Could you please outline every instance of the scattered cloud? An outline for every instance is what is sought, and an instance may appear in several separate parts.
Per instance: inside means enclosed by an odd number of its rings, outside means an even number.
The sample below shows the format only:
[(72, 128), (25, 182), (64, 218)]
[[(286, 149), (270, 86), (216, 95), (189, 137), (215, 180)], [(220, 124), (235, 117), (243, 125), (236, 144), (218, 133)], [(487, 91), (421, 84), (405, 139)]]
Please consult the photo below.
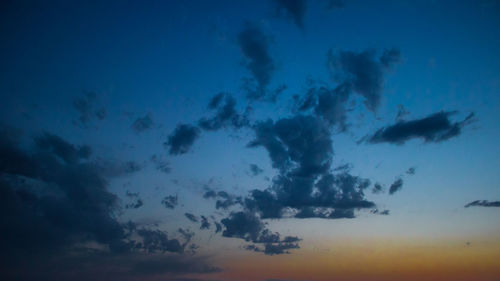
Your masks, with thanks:
[(484, 207), (500, 207), (500, 201), (493, 201), (481, 200), (477, 200), (472, 202), (471, 202), (465, 205), (464, 207), (466, 208), (475, 206)]
[(441, 142), (460, 135), (463, 127), (470, 123), (473, 119), (474, 115), (473, 113), (469, 114), (464, 120), (457, 122), (452, 122), (449, 117), (457, 112), (446, 112), (442, 111), (423, 118), (409, 121), (400, 121), (393, 125), (381, 128), (372, 135), (368, 137), (367, 141), (371, 143), (380, 143), (385, 142), (402, 145), (407, 141), (417, 138), (423, 139), (426, 143), (433, 142)]
[(242, 31), (238, 35), (237, 40), (243, 54), (247, 61), (246, 66), (257, 83), (257, 86), (255, 90), (248, 93), (248, 98), (252, 100), (257, 100), (264, 97), (266, 93), (266, 89), (270, 82), (275, 69), (275, 64), (269, 52), (270, 38), (256, 25), (249, 23), (247, 23)]
[(131, 127), (134, 131), (135, 132), (139, 134), (153, 127), (154, 123), (152, 119), (152, 115), (151, 113), (147, 113), (146, 115), (142, 117), (138, 117), (132, 124)]
[(169, 149), (169, 153), (172, 155), (178, 155), (187, 153), (190, 149), (194, 142), (199, 136), (200, 133), (198, 128), (188, 124), (181, 124), (176, 127), (173, 133), (169, 136), (167, 141), (163, 144)]

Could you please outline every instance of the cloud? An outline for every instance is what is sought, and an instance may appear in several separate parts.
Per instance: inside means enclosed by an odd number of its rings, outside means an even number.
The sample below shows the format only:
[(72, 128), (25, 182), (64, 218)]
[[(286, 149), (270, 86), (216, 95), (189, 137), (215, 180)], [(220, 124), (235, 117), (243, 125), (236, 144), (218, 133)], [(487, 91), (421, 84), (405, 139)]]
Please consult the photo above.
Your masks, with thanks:
[(243, 127), (248, 125), (248, 119), (244, 116), (238, 114), (235, 107), (236, 105), (236, 99), (232, 96), (228, 94), (221, 93), (214, 96), (209, 103), (208, 109), (212, 110), (216, 110), (215, 115), (210, 118), (204, 118), (200, 119), (199, 124), (200, 128), (209, 131), (215, 131), (224, 128), (232, 127), (236, 129)]
[(442, 111), (423, 118), (409, 121), (400, 121), (393, 125), (381, 128), (372, 135), (368, 137), (367, 141), (371, 143), (379, 143), (386, 142), (401, 145), (412, 139), (419, 138), (423, 139), (426, 143), (433, 142), (441, 142), (460, 135), (463, 127), (472, 122), (474, 115), (473, 113), (469, 114), (464, 120), (457, 122), (452, 122), (449, 117), (456, 112), (446, 112)]
[[(34, 261), (26, 260), (23, 265), (12, 265), (3, 269), (0, 273), (1, 280), (16, 280), (21, 281), (38, 280), (63, 281), (67, 280), (82, 281), (90, 280), (103, 281), (112, 280), (135, 281), (162, 280), (192, 280), (183, 276), (189, 274), (211, 274), (223, 271), (220, 267), (215, 266), (210, 262), (211, 258), (207, 256), (193, 256), (174, 254), (150, 254), (140, 253), (114, 254), (89, 251), (76, 251), (54, 258)], [(26, 265), (31, 270), (26, 270)]]
[(131, 126), (131, 127), (136, 133), (140, 133), (145, 131), (151, 128), (154, 124), (151, 113), (147, 113), (146, 115), (142, 117), (138, 117), (133, 123)]
[(200, 229), (209, 229), (211, 225), (206, 217), (202, 215), (201, 218), (201, 224)]
[(262, 146), (267, 150), (273, 166), (279, 171), (270, 188), (263, 190), (253, 190), (248, 197), (244, 200), (246, 208), (259, 213), (263, 219), (270, 218), (281, 218), (285, 209), (292, 209), (296, 211), (295, 217), (300, 218), (318, 217), (325, 218), (354, 218), (354, 209), (371, 208), (376, 204), (365, 199), (364, 190), (370, 185), (370, 181), (351, 175), (346, 171), (334, 174), (331, 171), (333, 152), (331, 137), (332, 133), (328, 124), (318, 117), (298, 115), (291, 118), (281, 119), (275, 122), (269, 120), (257, 124), (254, 129), (256, 137), (248, 146), (255, 147)]
[(382, 193), (384, 190), (383, 186), (379, 183), (375, 183), (373, 189), (372, 188), (372, 193), (377, 194)]
[(87, 145), (77, 147), (67, 142), (58, 136), (45, 132), (43, 135), (35, 139), (35, 142), (38, 148), (38, 149), (50, 152), (52, 153), (65, 162), (69, 164), (74, 164), (83, 159), (88, 159), (92, 152), (91, 148)]
[(155, 166), (155, 167), (157, 170), (167, 174), (171, 172), (171, 170), (170, 163), (159, 156), (157, 155), (152, 155), (151, 158), (151, 160)]
[(254, 164), (250, 164), (250, 171), (253, 176), (256, 176), (262, 173), (263, 172), (263, 168), (262, 170), (258, 165)]
[(471, 202), (465, 205), (464, 207), (466, 208), (474, 206), (487, 207), (500, 207), (500, 201), (493, 201), (481, 200), (477, 200), (472, 202)]
[(106, 116), (106, 112), (105, 108), (94, 109), (97, 97), (96, 92), (87, 92), (84, 96), (74, 99), (73, 104), (74, 109), (79, 113), (78, 125), (87, 126), (90, 121), (95, 117), (99, 120), (103, 120)]
[(171, 195), (164, 197), (161, 203), (167, 208), (172, 209), (173, 209), (177, 206), (178, 202), (178, 197), (176, 196)]
[(189, 213), (186, 213), (184, 214), (186, 218), (187, 218), (192, 222), (198, 222), (198, 218), (193, 214)]
[(127, 190), (126, 195), (126, 196), (132, 200), (133, 201), (125, 205), (125, 208), (128, 209), (137, 209), (143, 206), (144, 203), (143, 202), (141, 198), (139, 198), (139, 193), (131, 193), (131, 192)]
[[(251, 212), (245, 211), (241, 211), (237, 212), (232, 212), (229, 217), (226, 218), (221, 221), (225, 228), (222, 234), (225, 237), (239, 238), (249, 242), (255, 243), (245, 246), (246, 250), (261, 252), (267, 255), (289, 254), (289, 249), (296, 249), (300, 247), (297, 242), (301, 240), (297, 237), (287, 236), (282, 239), (279, 233), (272, 233), (269, 229), (265, 228), (265, 225), (258, 216)], [(259, 246), (261, 244), (264, 246)]]
[[(8, 276), (2, 280), (66, 280), (71, 271), (65, 272), (65, 263), (72, 259), (78, 266), (75, 272), (85, 271), (87, 277), (93, 272), (98, 277), (98, 271), (112, 264), (92, 263), (102, 258), (110, 262), (116, 259), (125, 259), (132, 256), (145, 260), (153, 257), (141, 255), (143, 253), (183, 253), (189, 239), (183, 242), (179, 239), (168, 237), (166, 232), (156, 229), (138, 228), (134, 222), (123, 223), (118, 221), (119, 201), (116, 195), (108, 191), (108, 181), (113, 177), (103, 168), (102, 163), (114, 163), (91, 161), (89, 152), (85, 157), (72, 157), (84, 146), (76, 146), (59, 137), (47, 133), (40, 138), (36, 138), (34, 147), (20, 146), (8, 132), (0, 129), (0, 246), (3, 250), (0, 254), (0, 265), (3, 269), (0, 276)], [(127, 197), (137, 199), (139, 194), (127, 192)], [(90, 263), (95, 264), (97, 272), (87, 267)], [(76, 280), (96, 279), (76, 276)], [(46, 278), (41, 278), (43, 274), (48, 274)], [(59, 268), (55, 273), (52, 268)], [(28, 273), (25, 268), (30, 268)], [(87, 260), (90, 255), (92, 259)]]
[(170, 155), (176, 155), (183, 154), (187, 153), (193, 144), (196, 139), (198, 138), (200, 133), (198, 128), (188, 124), (181, 124), (176, 127), (173, 133), (169, 136), (167, 142), (163, 143), (169, 150)]
[(333, 89), (323, 86), (318, 88), (314, 87), (309, 89), (303, 99), (297, 101), (296, 106), (300, 112), (311, 111), (316, 115), (322, 118), (332, 126), (338, 126), (341, 131), (346, 131), (347, 127), (347, 112), (345, 105), (349, 98), (351, 91), (351, 86), (347, 83), (343, 83)]
[(403, 180), (400, 178), (398, 178), (392, 183), (389, 189), (389, 194), (391, 195), (398, 191), (402, 189), (403, 185)]
[(275, 69), (275, 65), (273, 59), (269, 53), (269, 48), (270, 40), (268, 36), (264, 34), (262, 30), (258, 26), (248, 23), (247, 23), (242, 31), (238, 35), (237, 40), (243, 54), (247, 61), (246, 66), (253, 76), (257, 83), (257, 87), (256, 90), (248, 93), (248, 98), (255, 100), (259, 99), (265, 96), (267, 86), (269, 85), (271, 78)]
[(292, 19), (297, 26), (302, 29), (304, 28), (304, 19), (306, 14), (307, 8), (307, 2), (304, 0), (274, 0), (278, 8), (278, 12), (284, 11), (287, 16)]
[(410, 167), (406, 172), (406, 174), (411, 175), (415, 175), (416, 169), (415, 167)]
[(375, 50), (368, 50), (360, 52), (346, 51), (341, 51), (335, 52), (331, 49), (328, 53), (327, 65), (332, 74), (333, 79), (340, 84), (349, 85), (354, 92), (364, 97), (367, 108), (375, 112), (381, 103), (382, 92), (384, 83), (384, 75), (387, 69), (399, 61), (400, 53), (398, 49), (392, 49), (390, 50), (385, 50), (380, 58), (377, 58)]

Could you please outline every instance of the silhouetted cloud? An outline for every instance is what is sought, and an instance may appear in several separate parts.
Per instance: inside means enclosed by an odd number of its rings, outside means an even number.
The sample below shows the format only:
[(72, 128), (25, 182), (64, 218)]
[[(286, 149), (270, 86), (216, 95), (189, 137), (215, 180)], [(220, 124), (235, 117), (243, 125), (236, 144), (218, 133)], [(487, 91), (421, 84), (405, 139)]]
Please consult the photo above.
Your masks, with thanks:
[[(86, 152), (84, 157), (76, 157), (82, 146), (76, 146), (67, 142), (61, 138), (47, 133), (36, 139), (34, 148), (21, 146), (4, 130), (0, 130), (0, 245), (2, 249), (0, 256), (0, 264), (3, 269), (0, 276), (4, 280), (67, 280), (68, 276), (62, 273), (70, 273), (64, 265), (74, 268), (77, 263), (80, 267), (83, 261), (92, 256), (91, 262), (103, 259), (110, 262), (116, 259), (126, 259), (133, 256), (141, 256), (138, 260), (130, 261), (129, 265), (137, 266), (140, 260), (147, 260), (150, 256), (142, 256), (141, 253), (161, 253), (166, 252), (183, 253), (188, 242), (168, 237), (166, 232), (156, 229), (138, 228), (134, 222), (122, 223), (117, 220), (116, 214), (119, 210), (119, 201), (117, 196), (108, 191), (108, 181), (112, 175), (105, 170), (102, 163), (114, 163), (91, 161), (90, 152)], [(86, 274), (87, 278), (79, 276), (74, 280), (99, 280)], [(138, 194), (128, 192), (127, 197), (138, 200)], [(84, 269), (83, 273), (98, 276), (97, 272)], [(136, 208), (141, 203), (135, 202), (131, 207)], [(73, 260), (74, 264), (67, 264), (68, 260)], [(50, 268), (59, 268), (56, 273)], [(95, 248), (93, 244), (102, 246)], [(83, 272), (78, 268), (75, 272)], [(28, 273), (25, 268), (30, 268)]]
[(130, 209), (137, 209), (143, 206), (143, 204), (144, 204), (142, 200), (139, 196), (139, 193), (133, 193), (127, 190), (126, 194), (126, 198), (127, 197), (133, 201), (125, 205), (125, 208)]
[(380, 57), (380, 61), (384, 67), (390, 68), (397, 63), (399, 63), (401, 59), (401, 55), (400, 50), (396, 48), (392, 48), (392, 49), (385, 49)]
[(341, 131), (345, 131), (347, 128), (346, 120), (347, 120), (345, 104), (349, 98), (351, 87), (349, 83), (343, 83), (333, 89), (328, 88), (323, 86), (319, 88), (310, 88), (302, 100), (297, 100), (297, 107), (300, 112), (305, 112), (311, 109), (313, 113), (322, 118), (331, 125), (337, 125)]
[(364, 190), (370, 185), (370, 181), (351, 175), (346, 171), (336, 174), (330, 172), (333, 154), (332, 142), (331, 137), (332, 133), (327, 123), (318, 117), (297, 115), (291, 118), (280, 119), (276, 123), (270, 120), (259, 123), (255, 126), (256, 139), (248, 145), (252, 147), (262, 146), (268, 151), (273, 167), (279, 171), (270, 188), (263, 190), (253, 190), (250, 195), (244, 200), (246, 208), (259, 213), (263, 219), (284, 217), (283, 210), (292, 208), (297, 211), (295, 217), (300, 218), (318, 217), (325, 218), (350, 218), (354, 217), (353, 209), (372, 208), (375, 204), (364, 198)]
[(209, 229), (211, 225), (206, 217), (202, 215), (201, 218), (201, 224), (200, 229)]
[(493, 201), (481, 200), (477, 200), (472, 202), (471, 202), (465, 205), (464, 207), (466, 208), (474, 206), (487, 207), (500, 207), (500, 201)]
[(375, 183), (373, 189), (372, 188), (372, 193), (377, 194), (382, 193), (383, 191), (383, 186), (379, 183)]
[[(226, 218), (221, 221), (225, 228), (222, 234), (225, 237), (239, 238), (249, 242), (253, 242), (255, 244), (248, 245), (244, 248), (247, 250), (262, 252), (268, 255), (288, 254), (290, 249), (296, 249), (300, 247), (297, 242), (301, 239), (291, 236), (287, 236), (282, 239), (279, 233), (274, 233), (265, 227), (265, 225), (258, 216), (251, 212), (245, 211), (241, 211), (239, 212), (232, 212), (229, 217)], [(259, 246), (261, 244), (264, 246)]]
[(297, 26), (302, 29), (304, 28), (304, 19), (306, 14), (307, 8), (307, 1), (303, 0), (274, 0), (278, 7), (278, 12), (284, 11), (286, 16), (292, 19)]
[(398, 191), (402, 189), (403, 185), (403, 180), (400, 178), (398, 178), (392, 183), (389, 189), (389, 194), (391, 195)]
[(87, 159), (91, 155), (92, 151), (90, 147), (86, 145), (81, 146), (77, 147), (67, 142), (58, 136), (46, 132), (41, 136), (36, 138), (35, 141), (36, 144), (40, 150), (51, 152), (62, 160), (69, 164), (74, 164), (83, 159)]
[(192, 222), (198, 222), (198, 218), (193, 214), (189, 213), (186, 213), (184, 214), (186, 218), (187, 218)]
[(256, 176), (262, 173), (263, 172), (263, 168), (262, 170), (258, 165), (254, 164), (250, 164), (250, 171), (253, 176)]
[(215, 115), (210, 118), (204, 118), (200, 119), (199, 124), (200, 127), (205, 130), (212, 131), (218, 130), (222, 128), (226, 128), (231, 127), (237, 129), (248, 125), (248, 121), (246, 117), (241, 115), (237, 113), (235, 106), (236, 106), (236, 99), (232, 96), (228, 94), (218, 94), (213, 97), (209, 104), (208, 108), (211, 110), (216, 110)]
[(151, 160), (155, 166), (156, 169), (164, 173), (169, 173), (171, 172), (171, 168), (169, 162), (165, 160), (160, 156), (156, 155), (152, 155), (151, 158)]
[(255, 90), (248, 93), (248, 98), (253, 99), (258, 99), (263, 98), (266, 92), (266, 88), (269, 84), (275, 68), (274, 62), (269, 52), (269, 48), (270, 40), (268, 36), (264, 34), (262, 30), (258, 26), (248, 23), (247, 23), (242, 31), (238, 35), (237, 40), (243, 54), (247, 60), (246, 67), (252, 74), (257, 83), (257, 87)]
[(375, 50), (367, 50), (362, 52), (344, 51), (335, 52), (332, 50), (329, 51), (328, 56), (327, 65), (332, 74), (334, 80), (340, 84), (349, 85), (353, 91), (361, 95), (365, 98), (365, 103), (368, 109), (375, 111), (379, 107), (381, 100), (384, 81), (384, 72), (399, 60), (400, 53), (398, 49), (385, 50), (381, 57), (377, 59)]
[(409, 121), (400, 121), (393, 125), (379, 129), (373, 135), (369, 137), (367, 141), (371, 143), (379, 143), (386, 142), (400, 145), (411, 139), (420, 138), (427, 142), (441, 142), (460, 135), (463, 127), (471, 122), (474, 116), (474, 113), (469, 114), (465, 119), (459, 122), (453, 122), (448, 118), (456, 112), (446, 112), (442, 111), (423, 118)]
[(73, 102), (73, 106), (79, 114), (78, 125), (87, 126), (91, 119), (95, 117), (100, 120), (103, 120), (106, 116), (106, 110), (103, 108), (95, 109), (95, 105), (97, 97), (96, 92), (87, 92), (84, 96), (76, 98)]
[(410, 175), (414, 175), (416, 171), (416, 168), (414, 167), (410, 167), (406, 172), (406, 174)]
[(133, 123), (131, 126), (131, 127), (136, 133), (140, 133), (145, 131), (151, 128), (154, 124), (151, 113), (147, 113), (146, 115), (142, 117), (138, 117)]
[(178, 198), (177, 195), (173, 196), (174, 195), (170, 195), (163, 198), (161, 203), (167, 208), (172, 209), (173, 209), (177, 206), (178, 202)]
[(196, 139), (198, 138), (200, 133), (198, 128), (188, 124), (179, 124), (174, 131), (168, 138), (168, 140), (164, 144), (169, 150), (170, 155), (177, 155), (187, 153), (193, 144)]

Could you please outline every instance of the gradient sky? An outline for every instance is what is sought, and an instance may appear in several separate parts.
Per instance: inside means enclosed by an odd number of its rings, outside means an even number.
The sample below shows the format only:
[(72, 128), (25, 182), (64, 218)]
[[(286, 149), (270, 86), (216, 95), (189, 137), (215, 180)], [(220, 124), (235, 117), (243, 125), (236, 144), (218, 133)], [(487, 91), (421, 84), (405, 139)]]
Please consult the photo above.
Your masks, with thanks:
[(489, 281), (500, 280), (500, 6), (496, 0), (456, 1), (271, 0), (267, 1), (3, 1), (0, 5), (0, 179), (0, 279), (9, 280), (305, 281), (440, 280)]

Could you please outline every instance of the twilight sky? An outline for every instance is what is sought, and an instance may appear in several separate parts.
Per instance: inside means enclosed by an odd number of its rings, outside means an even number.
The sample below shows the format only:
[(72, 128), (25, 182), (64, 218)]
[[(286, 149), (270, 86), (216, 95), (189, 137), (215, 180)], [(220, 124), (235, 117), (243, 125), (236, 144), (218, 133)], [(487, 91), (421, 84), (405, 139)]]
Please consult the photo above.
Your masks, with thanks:
[(500, 280), (500, 1), (443, 1), (284, 0), (250, 1), (7, 1), (0, 3), (0, 261), (0, 280), (248, 281), (394, 281), (398, 280), (491, 281)]

